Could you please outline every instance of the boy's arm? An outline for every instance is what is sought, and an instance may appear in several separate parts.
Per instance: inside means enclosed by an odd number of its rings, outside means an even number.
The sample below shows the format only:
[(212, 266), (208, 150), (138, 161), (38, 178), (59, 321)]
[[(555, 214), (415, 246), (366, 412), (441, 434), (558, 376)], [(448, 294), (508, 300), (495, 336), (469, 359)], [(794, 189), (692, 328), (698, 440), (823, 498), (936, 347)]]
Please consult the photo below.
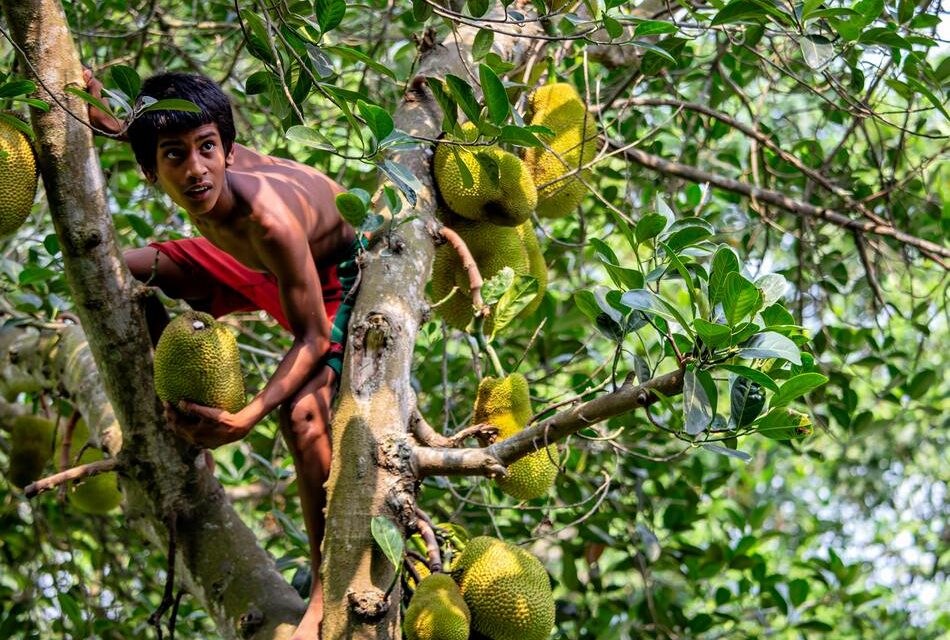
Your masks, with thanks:
[(278, 405), (288, 400), (307, 382), (314, 376), (330, 346), (330, 323), (326, 316), (320, 283), (305, 233), (294, 220), (267, 224), (252, 241), (266, 267), (278, 280), (282, 306), (294, 336), (293, 344), (262, 391), (242, 410), (234, 414), (222, 410), (186, 402), (181, 403), (180, 409), (207, 420), (196, 428), (192, 426), (188, 437), (198, 445), (215, 446), (243, 438), (253, 426)]

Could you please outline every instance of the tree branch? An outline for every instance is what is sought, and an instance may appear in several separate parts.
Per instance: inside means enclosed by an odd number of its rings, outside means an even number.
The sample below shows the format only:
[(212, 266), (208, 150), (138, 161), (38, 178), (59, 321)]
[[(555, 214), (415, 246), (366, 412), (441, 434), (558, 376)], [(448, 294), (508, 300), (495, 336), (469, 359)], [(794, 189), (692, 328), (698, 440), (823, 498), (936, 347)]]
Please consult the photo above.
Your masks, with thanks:
[(526, 455), (543, 448), (589, 426), (614, 416), (653, 404), (658, 398), (654, 390), (665, 396), (673, 396), (682, 392), (683, 374), (680, 369), (635, 386), (626, 382), (618, 390), (559, 413), (506, 439), (484, 448), (449, 449), (425, 447), (415, 447), (412, 451), (413, 468), (419, 477), (438, 475), (481, 475), (489, 477), (497, 477), (499, 465), (503, 468)]
[[(937, 257), (950, 258), (950, 249), (927, 240), (916, 237), (899, 230), (888, 224), (856, 220), (825, 208), (794, 200), (779, 192), (758, 188), (737, 180), (653, 155), (638, 149), (626, 148), (622, 152), (626, 159), (652, 170), (665, 174), (680, 177), (699, 184), (709, 183), (713, 186), (773, 205), (800, 217), (820, 219), (849, 230), (886, 237), (891, 237), (904, 244), (915, 247), (926, 253), (942, 267), (946, 269), (947, 265)], [(611, 140), (610, 147), (620, 150), (623, 146)]]
[(27, 498), (33, 498), (45, 491), (50, 490), (67, 482), (91, 477), (105, 472), (114, 470), (118, 465), (118, 460), (114, 458), (107, 458), (77, 466), (33, 482), (24, 488), (24, 493)]

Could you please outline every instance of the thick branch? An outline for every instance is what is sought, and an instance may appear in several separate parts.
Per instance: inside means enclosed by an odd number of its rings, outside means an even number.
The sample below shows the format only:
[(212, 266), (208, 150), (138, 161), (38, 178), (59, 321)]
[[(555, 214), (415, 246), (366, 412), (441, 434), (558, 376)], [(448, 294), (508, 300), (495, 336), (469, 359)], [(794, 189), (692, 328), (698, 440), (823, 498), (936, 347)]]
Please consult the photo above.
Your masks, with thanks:
[[(638, 149), (627, 148), (622, 151), (625, 158), (647, 168), (664, 174), (677, 176), (699, 184), (708, 183), (718, 188), (736, 193), (773, 205), (798, 216), (823, 220), (849, 230), (870, 234), (889, 237), (925, 252), (950, 259), (950, 248), (910, 235), (887, 224), (881, 224), (871, 221), (856, 220), (831, 210), (795, 200), (779, 192), (755, 187), (746, 183), (647, 153)], [(619, 150), (622, 146), (612, 141), (610, 146)]]
[(417, 447), (412, 451), (414, 467), (419, 477), (438, 475), (482, 475), (490, 477), (498, 475), (495, 469), (500, 465), (506, 466), (527, 455), (580, 430), (604, 420), (654, 403), (658, 398), (654, 390), (665, 396), (673, 396), (682, 392), (683, 372), (678, 370), (650, 380), (642, 385), (625, 384), (618, 390), (559, 413), (511, 437), (484, 448), (452, 449)]

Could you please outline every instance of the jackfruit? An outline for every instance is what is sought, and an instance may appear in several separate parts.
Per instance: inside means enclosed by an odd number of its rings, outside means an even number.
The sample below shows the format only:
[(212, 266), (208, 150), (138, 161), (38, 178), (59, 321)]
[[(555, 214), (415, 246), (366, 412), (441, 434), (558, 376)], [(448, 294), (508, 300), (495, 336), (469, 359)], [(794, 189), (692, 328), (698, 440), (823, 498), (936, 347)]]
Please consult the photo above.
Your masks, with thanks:
[[(80, 511), (101, 516), (116, 508), (121, 503), (121, 494), (118, 488), (117, 472), (111, 471), (93, 476), (80, 481), (70, 483), (67, 495), (69, 502)], [(77, 466), (102, 460), (105, 456), (97, 447), (89, 443), (89, 430), (84, 419), (80, 418), (75, 424), (70, 441), (69, 466)], [(62, 452), (64, 430), (61, 428), (56, 435), (56, 452)], [(76, 455), (81, 451), (81, 455), (77, 460)]]
[[(511, 267), (516, 275), (526, 275), (529, 271), (529, 261), (525, 247), (516, 230), (510, 227), (500, 227), (489, 223), (466, 222), (453, 228), (465, 242), (479, 268), (482, 279), (488, 280), (506, 266)], [(450, 326), (463, 329), (473, 320), (472, 302), (468, 276), (456, 251), (450, 244), (444, 244), (437, 249), (432, 268), (432, 295), (436, 302), (442, 301), (436, 310)], [(490, 315), (484, 327), (490, 332), (493, 323)], [(457, 286), (458, 291), (451, 292)]]
[(555, 621), (555, 607), (548, 574), (538, 559), (525, 550), (491, 537), (481, 536), (470, 540), (453, 568), (452, 576), (459, 585), (462, 596), (471, 611), (473, 629), (493, 640), (545, 640), (549, 637)]
[(524, 316), (530, 315), (540, 306), (546, 290), (547, 280), (547, 272), (546, 263), (530, 220), (515, 228), (525, 247), (529, 264), (529, 274), (537, 280), (538, 287), (536, 296), (528, 304), (519, 315)]
[(29, 215), (36, 193), (38, 181), (37, 166), (31, 145), (25, 135), (6, 121), (0, 118), (0, 195), (0, 237), (17, 231)]
[[(590, 162), (597, 154), (597, 127), (594, 117), (587, 112), (586, 106), (573, 86), (567, 83), (555, 83), (538, 88), (529, 100), (530, 124), (546, 126), (555, 132), (554, 138), (548, 141), (549, 150), (542, 147), (525, 149), (524, 160), (529, 167), (538, 189), (537, 214), (542, 217), (556, 218), (565, 216), (575, 209), (587, 191), (587, 187), (574, 175), (561, 179), (565, 175)], [(584, 170), (579, 174), (587, 181), (590, 176), (590, 170)]]
[[(520, 158), (496, 145), (484, 146), (469, 146), (441, 143), (436, 148), (434, 160), (434, 172), (441, 196), (446, 205), (457, 214), (467, 219), (504, 226), (517, 226), (529, 218), (538, 203), (538, 195), (530, 170)], [(462, 128), (467, 141), (474, 141), (477, 134), (475, 126), (467, 122)], [(471, 177), (471, 184), (466, 186), (459, 163), (466, 168)]]
[[(490, 423), (499, 428), (498, 440), (504, 440), (522, 431), (532, 415), (527, 383), (522, 375), (516, 373), (503, 378), (486, 377), (480, 382), (473, 414), (473, 424)], [(507, 494), (519, 500), (529, 500), (543, 496), (554, 484), (558, 471), (558, 451), (554, 444), (533, 452), (509, 465), (507, 477), (495, 480), (499, 487)]]
[(22, 488), (40, 478), (53, 453), (53, 438), (55, 427), (53, 422), (40, 416), (24, 415), (13, 418), (10, 428), (11, 447), (9, 456), (10, 466), (8, 472), (8, 479), (14, 486)]
[(223, 324), (219, 323), (209, 314), (193, 311), (186, 311), (170, 322), (163, 332), (156, 347), (154, 357), (154, 376), (156, 392), (160, 399), (175, 405), (182, 399), (236, 413), (245, 405), (244, 382), (236, 339)]
[(411, 600), (404, 619), (403, 629), (407, 640), (468, 640), (471, 614), (459, 591), (458, 587), (448, 574), (438, 573), (429, 576), (422, 580)]

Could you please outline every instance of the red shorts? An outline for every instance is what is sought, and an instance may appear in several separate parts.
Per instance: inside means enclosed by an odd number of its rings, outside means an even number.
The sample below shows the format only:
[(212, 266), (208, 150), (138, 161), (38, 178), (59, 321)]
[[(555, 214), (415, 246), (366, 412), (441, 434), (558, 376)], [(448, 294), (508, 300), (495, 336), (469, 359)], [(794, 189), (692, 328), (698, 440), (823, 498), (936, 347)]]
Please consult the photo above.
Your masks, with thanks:
[[(242, 264), (229, 254), (211, 244), (207, 239), (198, 237), (149, 244), (167, 257), (199, 282), (201, 289), (207, 292), (211, 315), (217, 318), (232, 312), (264, 310), (289, 332), (291, 328), (281, 307), (278, 283), (273, 275), (252, 270)], [(337, 264), (317, 270), (321, 285), (325, 309), (331, 325), (343, 298), (343, 291), (337, 272)]]

